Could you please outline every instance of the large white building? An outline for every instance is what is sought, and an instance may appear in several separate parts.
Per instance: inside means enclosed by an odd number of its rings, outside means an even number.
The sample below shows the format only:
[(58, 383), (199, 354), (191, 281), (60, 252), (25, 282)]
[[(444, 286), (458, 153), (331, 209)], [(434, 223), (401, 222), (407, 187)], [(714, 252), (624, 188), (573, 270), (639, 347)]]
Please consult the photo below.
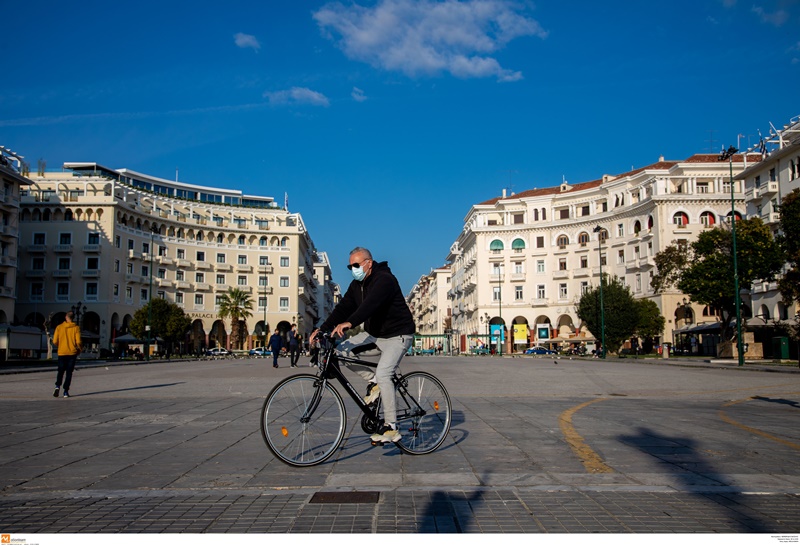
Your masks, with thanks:
[(295, 322), (306, 336), (318, 319), (330, 310), (333, 283), (325, 254), (317, 251), (300, 215), (279, 207), (270, 197), (245, 195), (238, 191), (170, 181), (124, 169), (113, 170), (94, 163), (66, 163), (62, 172), (42, 172), (30, 176), (30, 186), (21, 196), (19, 281), (16, 314), (19, 321), (42, 327), (48, 318), (51, 327), (63, 320), (64, 313), (80, 303), (80, 320), (86, 344), (110, 349), (116, 337), (127, 332), (132, 315), (152, 297), (161, 297), (180, 306), (194, 322), (182, 348), (188, 352), (216, 346), (230, 347), (230, 323), (219, 320), (217, 314), (220, 297), (232, 286), (251, 294), (253, 316), (245, 324), (248, 337), (241, 349), (261, 345), (266, 331), (287, 330)]
[(450, 265), (432, 269), (428, 275), (422, 276), (407, 297), (407, 302), (417, 327), (417, 333), (421, 336), (419, 340), (419, 348), (428, 349), (437, 347), (441, 343), (443, 350), (448, 352), (452, 349), (450, 345), (452, 324), (451, 307), (449, 300), (449, 294), (451, 286), (451, 276)]
[[(719, 156), (702, 154), (680, 161), (660, 161), (616, 176), (605, 175), (594, 181), (533, 190), (502, 196), (474, 205), (466, 216), (462, 232), (450, 249), (447, 259), (451, 263), (452, 285), (450, 292), (454, 338), (462, 352), (471, 350), (480, 335), (485, 340), (491, 334), (492, 344), (502, 332), (502, 352), (517, 351), (534, 344), (585, 343), (591, 348), (595, 340), (576, 315), (576, 304), (584, 290), (599, 283), (601, 273), (619, 277), (629, 286), (635, 297), (653, 299), (667, 320), (662, 341), (672, 341), (673, 331), (689, 323), (716, 322), (713, 310), (699, 305), (683, 306), (683, 295), (677, 291), (655, 294), (650, 285), (655, 266), (653, 256), (679, 239), (692, 242), (700, 232), (730, 218), (732, 213), (731, 180), (728, 161), (720, 161)], [(745, 216), (743, 182), (733, 180), (735, 216)], [(761, 158), (758, 154), (733, 156), (734, 176)]]
[[(750, 166), (737, 176), (737, 180), (744, 180), (747, 217), (760, 217), (764, 223), (770, 226), (774, 234), (779, 233), (780, 204), (787, 194), (800, 187), (800, 117), (795, 117), (780, 130), (774, 130), (764, 143), (764, 160)], [(796, 324), (799, 307), (795, 304), (785, 304), (777, 287), (777, 282), (757, 282), (751, 288), (753, 325), (766, 325), (770, 323), (781, 322)], [(798, 233), (786, 234), (797, 237)]]

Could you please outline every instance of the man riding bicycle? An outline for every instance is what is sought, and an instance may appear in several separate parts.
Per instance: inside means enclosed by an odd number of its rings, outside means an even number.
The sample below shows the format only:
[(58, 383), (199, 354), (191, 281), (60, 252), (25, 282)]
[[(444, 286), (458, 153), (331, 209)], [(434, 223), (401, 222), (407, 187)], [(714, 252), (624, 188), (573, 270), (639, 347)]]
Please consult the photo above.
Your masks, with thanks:
[(344, 355), (357, 358), (381, 354), (376, 369), (366, 366), (347, 364), (368, 382), (366, 404), (382, 399), (385, 425), (370, 437), (373, 444), (393, 443), (402, 439), (396, 424), (396, 402), (392, 377), (413, 341), (415, 325), (399, 284), (386, 262), (374, 262), (370, 251), (361, 247), (357, 247), (350, 252), (348, 268), (354, 278), (342, 299), (325, 322), (309, 337), (312, 343), (320, 330), (331, 331), (332, 335), (343, 337), (347, 329), (363, 324), (365, 332), (360, 333), (341, 343), (337, 349)]

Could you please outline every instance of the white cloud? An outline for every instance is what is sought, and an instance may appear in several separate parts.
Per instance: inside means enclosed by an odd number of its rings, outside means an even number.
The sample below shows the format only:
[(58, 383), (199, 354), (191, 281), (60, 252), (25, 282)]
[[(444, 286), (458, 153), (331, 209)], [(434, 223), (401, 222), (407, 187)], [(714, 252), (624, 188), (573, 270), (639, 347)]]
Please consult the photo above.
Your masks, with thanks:
[(367, 100), (367, 98), (364, 94), (364, 91), (359, 88), (355, 87), (354, 86), (351, 92), (351, 96), (355, 101), (359, 102), (363, 102)]
[(769, 13), (761, 6), (753, 6), (750, 10), (758, 15), (762, 23), (770, 24), (776, 27), (782, 26), (788, 19), (789, 15), (785, 10), (781, 9), (776, 10), (775, 12)]
[(276, 105), (305, 104), (316, 106), (321, 106), (325, 107), (329, 106), (329, 99), (322, 94), (307, 88), (295, 87), (290, 89), (264, 93), (264, 97), (267, 98), (271, 105)]
[(401, 72), (411, 77), (426, 76), (448, 73), (460, 78), (496, 77), (500, 81), (514, 81), (522, 78), (522, 73), (502, 67), (493, 55), (516, 38), (526, 36), (546, 37), (547, 33), (536, 21), (520, 13), (519, 5), (508, 0), (379, 0), (373, 8), (332, 2), (314, 13), (314, 18), (322, 31), (333, 39), (338, 35), (338, 44), (348, 58), (368, 63), (382, 69)]
[(238, 33), (234, 35), (235, 43), (237, 47), (242, 48), (250, 48), (257, 52), (261, 47), (259, 42), (255, 36), (242, 33)]

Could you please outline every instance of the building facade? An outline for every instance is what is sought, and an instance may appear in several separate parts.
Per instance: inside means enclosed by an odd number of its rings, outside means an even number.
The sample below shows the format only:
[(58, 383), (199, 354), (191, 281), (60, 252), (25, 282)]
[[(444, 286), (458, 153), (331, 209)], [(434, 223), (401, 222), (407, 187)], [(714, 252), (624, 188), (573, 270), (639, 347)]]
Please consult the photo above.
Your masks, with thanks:
[(422, 276), (407, 297), (407, 303), (417, 325), (418, 347), (424, 349), (438, 348), (441, 343), (442, 350), (449, 353), (452, 349), (452, 327), (451, 306), (449, 300), (449, 294), (451, 286), (451, 278), (450, 265), (434, 269), (427, 275)]
[[(630, 289), (635, 297), (654, 300), (666, 319), (666, 330), (658, 342), (672, 341), (673, 331), (686, 325), (718, 320), (711, 308), (683, 302), (683, 294), (676, 291), (656, 294), (649, 285), (655, 270), (654, 255), (679, 240), (694, 241), (700, 232), (730, 218), (732, 212), (731, 183), (734, 190), (733, 204), (737, 218), (745, 215), (743, 183), (731, 180), (728, 161), (720, 161), (718, 155), (694, 155), (681, 162), (664, 160), (615, 176), (605, 175), (600, 179), (575, 185), (564, 181), (560, 186), (501, 196), (472, 206), (462, 231), (448, 253), (452, 276), (450, 295), (453, 329), (458, 332), (456, 341), (461, 352), (472, 350), (481, 338), (489, 337), (492, 349), (511, 353), (537, 344), (566, 346), (584, 343), (591, 350), (596, 340), (576, 315), (576, 304), (584, 291), (598, 284), (601, 274), (619, 277)], [(732, 157), (735, 175), (760, 157), (739, 154)]]
[[(744, 180), (747, 217), (760, 217), (772, 230), (774, 235), (779, 233), (780, 208), (783, 198), (795, 189), (800, 189), (800, 117), (795, 117), (780, 130), (773, 131), (763, 145), (763, 160), (750, 166), (738, 175), (737, 180)], [(763, 324), (779, 322), (797, 323), (797, 315), (800, 310), (796, 304), (785, 304), (775, 282), (757, 282), (751, 287), (752, 310), (754, 319), (759, 319)], [(774, 149), (767, 154), (769, 148)]]
[[(318, 319), (332, 279), (318, 285), (315, 276), (319, 254), (300, 216), (280, 207), (269, 197), (244, 195), (240, 192), (169, 181), (125, 169), (113, 170), (94, 163), (67, 163), (61, 172), (41, 172), (29, 178), (30, 186), (21, 196), (19, 281), (16, 313), (18, 320), (44, 328), (59, 323), (70, 308), (79, 310), (81, 328), (87, 344), (111, 350), (116, 337), (127, 333), (133, 314), (155, 296), (180, 305), (193, 322), (181, 351), (194, 352), (218, 346), (241, 350), (263, 344), (267, 331), (288, 329), (297, 322), (304, 337)], [(247, 334), (244, 346), (230, 347), (231, 324), (217, 318), (220, 298), (231, 287), (250, 293), (253, 308), (245, 326)]]

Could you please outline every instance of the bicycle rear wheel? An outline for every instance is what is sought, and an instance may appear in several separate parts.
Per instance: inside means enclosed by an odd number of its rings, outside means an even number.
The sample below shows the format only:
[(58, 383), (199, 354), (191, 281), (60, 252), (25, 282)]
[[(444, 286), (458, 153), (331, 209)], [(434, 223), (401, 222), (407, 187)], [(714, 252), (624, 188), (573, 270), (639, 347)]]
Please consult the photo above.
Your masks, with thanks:
[(397, 444), (400, 449), (410, 454), (420, 455), (434, 452), (444, 441), (451, 425), (452, 411), (449, 395), (441, 382), (431, 374), (424, 372), (413, 372), (402, 376), (396, 390), (398, 427), (403, 437)]
[(324, 462), (334, 453), (343, 440), (346, 428), (346, 410), (340, 394), (328, 383), (313, 375), (298, 375), (288, 378), (276, 385), (264, 401), (260, 422), (262, 435), (268, 447), (277, 458), (289, 465), (299, 467), (311, 466)]

